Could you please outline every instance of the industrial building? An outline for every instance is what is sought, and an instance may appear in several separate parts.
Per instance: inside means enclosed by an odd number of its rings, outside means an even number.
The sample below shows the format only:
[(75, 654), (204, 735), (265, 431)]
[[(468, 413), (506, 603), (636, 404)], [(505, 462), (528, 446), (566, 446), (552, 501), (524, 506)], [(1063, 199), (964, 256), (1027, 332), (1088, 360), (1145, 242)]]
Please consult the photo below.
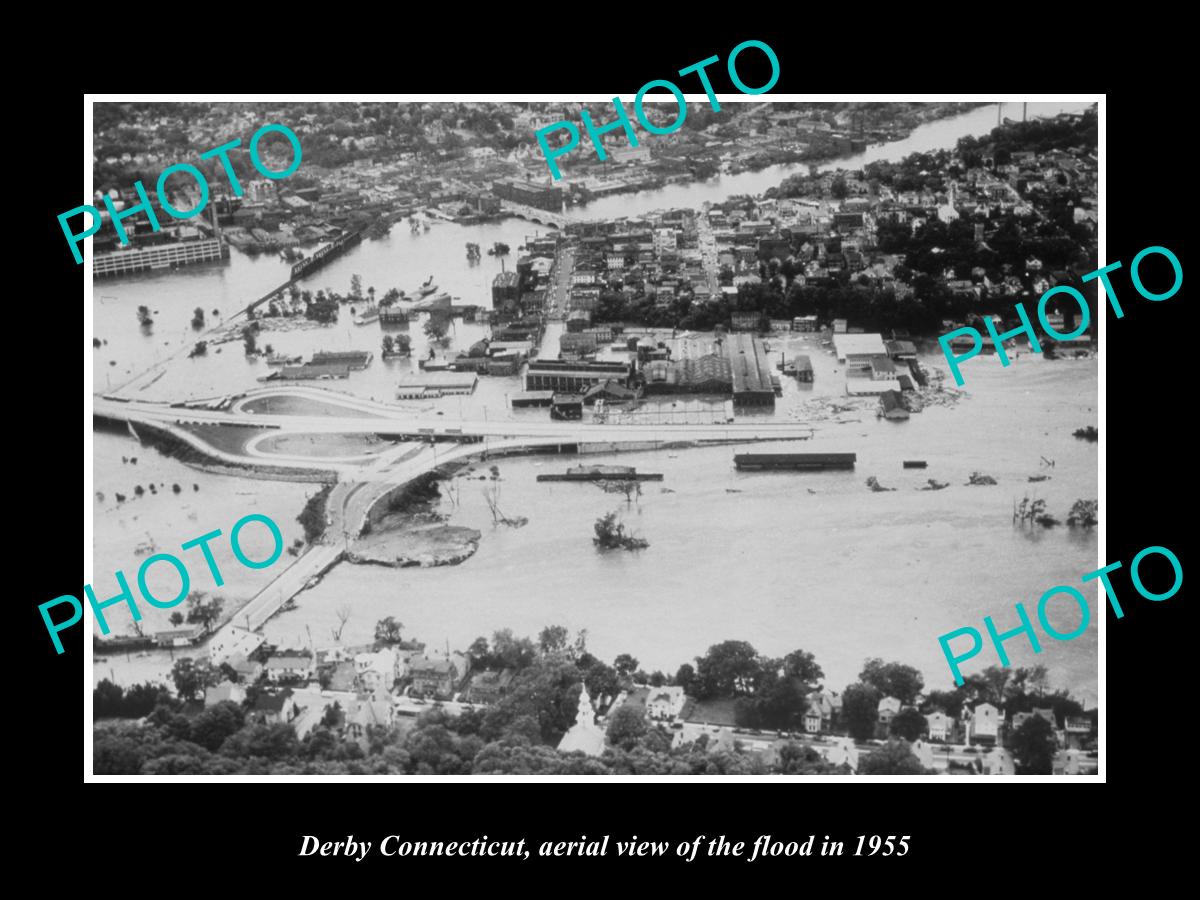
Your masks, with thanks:
[(425, 399), (436, 398), (448, 395), (468, 395), (473, 392), (478, 380), (477, 375), (472, 372), (424, 372), (403, 376), (398, 383), (397, 397), (401, 399)]
[(560, 188), (536, 185), (513, 181), (497, 181), (492, 183), (492, 191), (498, 197), (516, 203), (558, 213), (562, 211), (564, 200), (564, 191)]
[(768, 355), (761, 341), (748, 334), (730, 334), (724, 342), (726, 355), (730, 363), (733, 385), (733, 399), (735, 408), (750, 408), (773, 409), (776, 395), (776, 381), (771, 372)]
[(646, 395), (683, 394), (710, 394), (729, 395), (733, 389), (733, 378), (730, 360), (723, 355), (710, 354), (673, 361), (655, 360), (647, 362), (642, 368)]
[(632, 373), (631, 364), (619, 362), (592, 362), (557, 360), (535, 360), (530, 363), (525, 376), (525, 391), (548, 390), (581, 394), (593, 385), (611, 379), (627, 385)]

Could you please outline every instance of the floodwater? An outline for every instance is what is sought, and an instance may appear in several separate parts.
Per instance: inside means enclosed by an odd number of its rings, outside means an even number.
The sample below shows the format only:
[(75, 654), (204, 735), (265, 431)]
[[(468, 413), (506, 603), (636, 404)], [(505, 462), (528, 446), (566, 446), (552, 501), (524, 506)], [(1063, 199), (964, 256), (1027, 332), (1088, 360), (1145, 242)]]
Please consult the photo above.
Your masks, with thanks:
[[(459, 648), (502, 627), (533, 636), (547, 623), (588, 630), (588, 646), (603, 659), (631, 652), (646, 670), (672, 671), (719, 640), (746, 639), (762, 652), (780, 656), (799, 647), (815, 653), (832, 687), (849, 684), (870, 655), (919, 667), (930, 687), (947, 688), (951, 678), (936, 637), (992, 615), (1000, 631), (1019, 624), (1013, 605), (1020, 599), (1032, 613), (1042, 592), (1059, 583), (1081, 587), (1096, 613), (1094, 589), (1080, 585), (1080, 575), (1098, 568), (1095, 532), (1014, 528), (1012, 506), (1024, 496), (1046, 499), (1048, 511), (1063, 520), (1075, 499), (1096, 497), (1096, 447), (1071, 436), (1074, 428), (1095, 423), (1096, 360), (1051, 363), (1025, 356), (1007, 369), (990, 359), (967, 376), (972, 395), (951, 408), (932, 407), (902, 423), (876, 419), (869, 400), (859, 422), (821, 423), (813, 441), (588, 457), (587, 462), (626, 464), (665, 475), (662, 483), (646, 482), (636, 506), (589, 484), (536, 483), (536, 474), (566, 470), (576, 457), (499, 460), (502, 513), (531, 519), (525, 528), (494, 527), (482, 493), (486, 482), (459, 478), (456, 499), (442, 501), (451, 524), (477, 528), (485, 535), (475, 556), (456, 567), (399, 570), (342, 564), (265, 629), (270, 640), (284, 645), (305, 644), (305, 625), (322, 636), (338, 624), (334, 610), (352, 596), (354, 612), (342, 640), (370, 640), (375, 621), (391, 614), (405, 624), (405, 632), (436, 646)], [(1095, 702), (1097, 632), (1094, 625), (1078, 639), (1061, 644), (1043, 636), (1040, 657), (1021, 639), (1005, 645), (1015, 665), (1044, 664), (1054, 683)], [(732, 455), (749, 449), (856, 452), (859, 460), (853, 473), (738, 473)], [(651, 546), (641, 552), (599, 551), (592, 546), (593, 522), (615, 509)], [(1051, 621), (1061, 633), (1074, 630), (1079, 614), (1066, 604), (1051, 607)], [(963, 486), (974, 470), (996, 477), (997, 486)], [(963, 668), (968, 673), (998, 662), (990, 650)], [(872, 493), (864, 484), (871, 474), (896, 492)], [(952, 485), (942, 491), (917, 491), (930, 477)], [(926, 459), (926, 470), (903, 470), (903, 459)], [(1028, 483), (1027, 476), (1047, 473), (1049, 481)]]
[[(771, 349), (812, 354), (816, 385), (803, 387), (787, 379), (775, 416), (813, 422), (812, 442), (751, 448), (857, 452), (856, 471), (843, 473), (737, 473), (731, 446), (590, 458), (664, 473), (663, 483), (648, 483), (635, 506), (588, 484), (536, 483), (535, 476), (576, 463), (570, 456), (500, 460), (502, 512), (530, 518), (525, 528), (493, 527), (479, 481), (458, 480), (457, 504), (442, 500), (451, 524), (479, 528), (485, 535), (475, 556), (458, 566), (422, 570), (342, 565), (265, 627), (269, 639), (280, 644), (328, 644), (339, 606), (353, 606), (342, 641), (369, 640), (376, 620), (391, 614), (404, 623), (407, 636), (462, 649), (474, 638), (504, 627), (533, 636), (547, 623), (587, 630), (589, 647), (603, 659), (628, 651), (648, 670), (672, 671), (721, 639), (743, 639), (772, 656), (800, 648), (814, 652), (834, 689), (851, 682), (868, 655), (916, 665), (932, 689), (952, 683), (936, 637), (992, 614), (1000, 631), (1016, 626), (1015, 601), (1032, 610), (1043, 591), (1057, 584), (1074, 584), (1099, 565), (1095, 532), (1014, 529), (1011, 507), (1024, 496), (1045, 498), (1050, 512), (1063, 520), (1074, 500), (1098, 496), (1096, 446), (1072, 438), (1073, 429), (1097, 422), (1097, 361), (1048, 361), (1025, 355), (1005, 369), (994, 359), (974, 359), (964, 368), (968, 396), (953, 406), (930, 408), (903, 423), (875, 419), (873, 400), (845, 400), (833, 355), (796, 337)], [(115, 594), (114, 568), (136, 577), (138, 545), (153, 540), (161, 553), (217, 527), (226, 535), (213, 544), (226, 584), (216, 591), (238, 606), (291, 559), (255, 572), (235, 562), (226, 542), (231, 524), (249, 512), (264, 512), (279, 524), (289, 545), (301, 532), (294, 518), (316, 486), (211, 475), (188, 468), (120, 435), (95, 433), (95, 540), (94, 583), (101, 598)], [(287, 264), (274, 257), (247, 258), (235, 250), (228, 264), (95, 282), (95, 335), (109, 342), (93, 352), (96, 390), (112, 389), (197, 338), (188, 323), (196, 306), (228, 315), (286, 278)], [(416, 235), (402, 222), (382, 241), (366, 241), (301, 285), (347, 292), (352, 272), (381, 296), (388, 287), (410, 289), (430, 275), (463, 303), (490, 305), (490, 285), (502, 262), (493, 256), (468, 266), (464, 243), (504, 241), (515, 249), (539, 226), (507, 219), (478, 227), (440, 223)], [(175, 361), (130, 396), (175, 401), (247, 390), (270, 371), (233, 341), (199, 359)], [(764, 190), (797, 166), (613, 198), (571, 212), (581, 216), (629, 215)], [(1013, 665), (1044, 664), (1055, 683), (1094, 704), (1097, 676), (1095, 621), (1080, 638), (1063, 644), (1045, 637), (1037, 657), (1023, 638), (1007, 643)], [(380, 325), (354, 326), (345, 308), (337, 326), (261, 332), (258, 343), (289, 354), (351, 348), (379, 350)], [(995, 106), (918, 128), (909, 139), (830, 166), (952, 145), (957, 137), (995, 127)], [(474, 396), (400, 405), (448, 417), (545, 415), (545, 410), (508, 411), (504, 395), (520, 389), (519, 379), (483, 378)], [(368, 370), (320, 386), (383, 400), (394, 396), (395, 379), (415, 363), (376, 359)], [(596, 551), (591, 540), (595, 518), (617, 508), (650, 548), (634, 553)], [(169, 672), (168, 653), (97, 658), (93, 677), (131, 682)], [(457, 321), (450, 354), (483, 336), (482, 326)], [(214, 590), (196, 550), (191, 550), (193, 589)], [(148, 632), (168, 627), (165, 613), (142, 605)], [(1066, 608), (1051, 617), (1059, 631), (1072, 631), (1079, 613)], [(151, 588), (169, 598), (179, 587), (168, 569)], [(136, 308), (149, 305), (156, 321), (149, 335), (137, 326)], [(997, 487), (963, 487), (973, 470), (994, 476)], [(821, 396), (857, 407), (830, 417), (821, 408)], [(409, 326), (415, 356), (426, 352), (419, 321)], [(990, 647), (963, 669), (975, 671), (997, 661)], [(113, 631), (128, 633), (127, 613), (113, 606)], [(916, 491), (929, 477), (952, 484), (941, 492)], [(863, 484), (871, 474), (896, 492), (872, 493)], [(134, 501), (132, 487), (150, 482), (165, 486)], [(266, 554), (248, 529), (246, 550), (254, 559)], [(903, 470), (902, 459), (927, 459), (927, 470)], [(923, 364), (945, 370), (941, 356), (926, 355)], [(117, 506), (116, 490), (132, 498)]]

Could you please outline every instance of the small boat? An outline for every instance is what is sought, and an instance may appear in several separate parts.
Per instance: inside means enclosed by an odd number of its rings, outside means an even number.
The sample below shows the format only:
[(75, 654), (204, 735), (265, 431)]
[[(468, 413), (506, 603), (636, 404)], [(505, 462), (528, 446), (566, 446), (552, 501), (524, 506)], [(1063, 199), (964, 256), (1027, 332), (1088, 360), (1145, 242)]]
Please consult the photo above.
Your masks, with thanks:
[(438, 285), (434, 283), (432, 274), (428, 279), (419, 286), (413, 293), (417, 296), (424, 296), (433, 293), (438, 290)]
[(362, 314), (355, 316), (353, 320), (355, 325), (367, 325), (379, 321), (380, 317), (380, 312), (376, 307), (363, 312)]

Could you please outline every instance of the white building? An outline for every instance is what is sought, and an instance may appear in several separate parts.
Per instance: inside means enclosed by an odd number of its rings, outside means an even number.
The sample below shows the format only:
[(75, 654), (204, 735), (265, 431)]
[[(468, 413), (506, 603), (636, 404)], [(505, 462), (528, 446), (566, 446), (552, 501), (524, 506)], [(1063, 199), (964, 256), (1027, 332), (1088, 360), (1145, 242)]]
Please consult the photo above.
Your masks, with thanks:
[(646, 716), (651, 719), (660, 720), (673, 719), (680, 714), (686, 700), (683, 688), (678, 686), (664, 686), (659, 688), (652, 688), (646, 702)]
[(251, 653), (264, 643), (265, 638), (263, 634), (239, 627), (230, 625), (214, 634), (209, 644), (210, 658), (213, 665), (217, 666), (235, 656), (249, 657)]

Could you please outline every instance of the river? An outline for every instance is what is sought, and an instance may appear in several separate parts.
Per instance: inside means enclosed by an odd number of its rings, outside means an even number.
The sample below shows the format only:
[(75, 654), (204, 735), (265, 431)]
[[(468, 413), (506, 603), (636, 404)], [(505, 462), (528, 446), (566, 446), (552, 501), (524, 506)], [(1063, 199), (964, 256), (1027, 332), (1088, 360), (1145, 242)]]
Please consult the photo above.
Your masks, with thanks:
[[(587, 485), (538, 484), (533, 476), (568, 464), (556, 459), (501, 461), (503, 511), (531, 519), (522, 530), (493, 529), (479, 491), (466, 485), (450, 520), (485, 532), (478, 554), (458, 567), (423, 570), (341, 565), (265, 629), (272, 640), (284, 643), (326, 642), (338, 605), (355, 598), (343, 641), (368, 639), (376, 619), (394, 614), (410, 635), (440, 646), (464, 647), (475, 637), (506, 626), (533, 636), (546, 623), (588, 630), (590, 647), (602, 658), (632, 652), (646, 669), (673, 670), (720, 639), (744, 639), (773, 656), (801, 647), (815, 653), (834, 689), (852, 681), (865, 657), (878, 656), (918, 666), (930, 687), (947, 688), (950, 678), (936, 636), (993, 614), (999, 628), (1015, 624), (1014, 602), (1032, 603), (1051, 585), (1076, 583), (1097, 565), (1096, 536), (1060, 528), (1031, 535), (1011, 527), (1011, 506), (1026, 493), (1043, 498), (1060, 519), (1075, 499), (1097, 496), (1096, 448), (1069, 436), (1079, 426), (1096, 423), (1097, 361), (1048, 362), (1025, 356), (1005, 370), (992, 359), (972, 362), (967, 397), (952, 408), (933, 407), (901, 424), (876, 420), (870, 402), (861, 411), (818, 423), (812, 449), (853, 450), (860, 458), (854, 473), (813, 475), (743, 475), (732, 470), (729, 447), (594, 460), (629, 463), (666, 474), (625, 517), (652, 545), (637, 554), (600, 554), (590, 545), (591, 522), (620, 501)], [(134, 546), (149, 536), (166, 549), (257, 508), (275, 517), (289, 541), (300, 531), (294, 520), (310, 487), (201, 474), (113, 434), (95, 433), (96, 489), (107, 493), (95, 506), (96, 578), (106, 584), (114, 568), (136, 569)], [(95, 335), (109, 342), (94, 352), (95, 387), (104, 391), (196, 339), (188, 323), (196, 306), (228, 314), (286, 278), (287, 264), (273, 257), (248, 258), (235, 250), (229, 264), (95, 282)], [(378, 290), (411, 287), (429, 275), (464, 302), (486, 305), (501, 261), (492, 256), (468, 266), (464, 243), (519, 245), (538, 227), (516, 219), (475, 227), (441, 223), (417, 235), (401, 223), (382, 241), (366, 241), (304, 284), (347, 292), (353, 272)], [(134, 397), (179, 400), (245, 390), (269, 370), (232, 342), (202, 358), (176, 361)], [(607, 199), (570, 212), (579, 217), (625, 216), (763, 191), (802, 166), (787, 166)], [(1040, 657), (1016, 639), (1008, 647), (1014, 665), (1045, 664), (1054, 682), (1094, 704), (1097, 678), (1096, 625), (1069, 644), (1046, 640)], [(848, 167), (952, 145), (962, 135), (984, 133), (996, 124), (994, 105), (919, 127), (907, 139), (824, 165)], [(379, 326), (355, 327), (344, 309), (340, 323), (325, 329), (262, 332), (258, 342), (291, 353), (351, 347), (378, 350)], [(520, 389), (518, 379), (482, 379), (475, 395), (414, 405), (455, 417), (506, 415), (504, 394)], [(817, 382), (810, 390), (788, 382), (777, 416), (803, 417), (812, 397), (836, 395), (837, 365), (829, 354), (814, 349)], [(381, 399), (392, 397), (396, 375), (413, 363), (378, 361), (334, 388)], [(130, 681), (166, 672), (170, 660), (155, 653), (140, 659), (98, 658), (94, 676)], [(111, 495), (152, 474), (168, 491), (115, 510)], [(264, 574), (234, 568), (225, 588), (234, 601), (248, 599)], [(482, 327), (458, 321), (450, 352), (482, 336)], [(963, 487), (974, 469), (996, 476), (997, 487)], [(136, 308), (144, 303), (156, 313), (151, 334), (137, 327)], [(1085, 106), (1030, 104), (1031, 117)], [(953, 484), (942, 492), (916, 491), (927, 476)], [(903, 471), (901, 458), (929, 459), (926, 473)], [(870, 474), (897, 492), (873, 494), (862, 484)], [(963, 668), (970, 672), (996, 661), (990, 651)], [(416, 354), (426, 348), (419, 324), (410, 328)], [(1026, 478), (1047, 471), (1052, 480), (1031, 485)], [(138, 473), (118, 458), (139, 455)], [(185, 485), (183, 498), (169, 493), (173, 481)], [(1040, 456), (1057, 461), (1053, 471), (1041, 468)], [(1020, 118), (1019, 103), (1003, 114)]]

